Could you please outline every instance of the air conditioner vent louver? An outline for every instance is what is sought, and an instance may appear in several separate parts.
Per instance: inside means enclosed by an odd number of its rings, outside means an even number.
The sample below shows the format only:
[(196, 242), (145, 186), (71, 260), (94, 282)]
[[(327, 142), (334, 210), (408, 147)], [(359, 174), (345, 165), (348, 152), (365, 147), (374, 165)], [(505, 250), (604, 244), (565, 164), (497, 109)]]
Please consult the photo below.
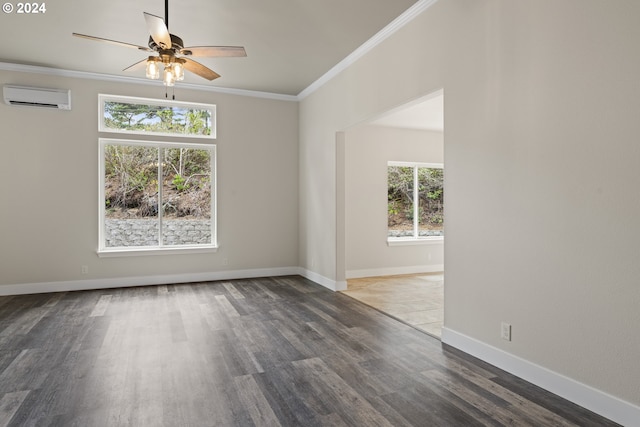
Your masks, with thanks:
[(10, 105), (31, 106), (37, 107), (54, 108), (56, 109), (59, 108), (57, 104), (53, 104), (39, 103), (34, 102), (14, 101), (10, 101)]
[(9, 105), (59, 109), (71, 110), (70, 94), (70, 90), (62, 89), (55, 89), (31, 87), (21, 86), (3, 85), (3, 95), (5, 103)]

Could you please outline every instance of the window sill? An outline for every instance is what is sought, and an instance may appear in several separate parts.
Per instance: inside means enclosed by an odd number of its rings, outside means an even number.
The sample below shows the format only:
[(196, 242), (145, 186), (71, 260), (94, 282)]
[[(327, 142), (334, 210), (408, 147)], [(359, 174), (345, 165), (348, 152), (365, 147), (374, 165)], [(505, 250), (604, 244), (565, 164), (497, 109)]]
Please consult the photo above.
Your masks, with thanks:
[(204, 246), (201, 245), (197, 246), (164, 247), (156, 247), (152, 248), (148, 247), (132, 248), (116, 248), (102, 249), (97, 251), (98, 257), (121, 257), (138, 256), (161, 255), (193, 254), (198, 253), (213, 253), (217, 252), (218, 248), (217, 246)]
[(399, 238), (387, 239), (387, 245), (391, 247), (392, 246), (398, 246), (421, 245), (427, 245), (440, 244), (444, 243), (444, 237), (428, 237), (424, 238)]

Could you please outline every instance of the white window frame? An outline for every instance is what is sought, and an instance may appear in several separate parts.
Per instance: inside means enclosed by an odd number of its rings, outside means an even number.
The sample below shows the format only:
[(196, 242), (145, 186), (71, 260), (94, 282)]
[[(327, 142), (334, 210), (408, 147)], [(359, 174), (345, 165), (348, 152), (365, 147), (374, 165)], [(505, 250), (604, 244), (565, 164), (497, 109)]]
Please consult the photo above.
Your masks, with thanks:
[[(145, 135), (149, 137), (163, 136), (174, 138), (185, 138), (216, 139), (217, 130), (216, 123), (216, 106), (212, 104), (207, 104), (186, 102), (170, 100), (164, 100), (116, 95), (99, 94), (98, 123), (99, 123), (98, 130), (101, 133), (108, 133), (117, 134), (119, 133), (131, 135)], [(106, 126), (104, 121), (105, 109), (105, 103), (109, 101), (136, 104), (151, 105), (163, 107), (169, 106), (174, 107), (208, 110), (211, 116), (211, 130), (210, 135), (184, 134), (161, 132), (153, 132), (137, 131), (113, 129)]]
[[(423, 237), (419, 236), (419, 215), (414, 215), (413, 222), (413, 237), (389, 237), (387, 234), (387, 246), (394, 246), (417, 245), (434, 244), (442, 244), (444, 241), (444, 236), (427, 236)], [(413, 199), (414, 212), (419, 212), (418, 205), (419, 205), (418, 184), (418, 168), (444, 169), (444, 163), (438, 163), (410, 162), (402, 161), (387, 161), (387, 169), (394, 166), (401, 167), (413, 167), (413, 177), (414, 181), (413, 186), (414, 190)], [(386, 182), (388, 190), (388, 178)], [(388, 221), (388, 213), (387, 218)]]
[[(211, 104), (204, 104), (113, 95), (98, 94), (99, 109), (99, 141), (98, 160), (99, 188), (98, 205), (99, 219), (99, 236), (97, 253), (99, 257), (141, 256), (146, 255), (199, 253), (216, 252), (218, 248), (217, 233), (217, 160), (216, 145), (209, 142), (195, 142), (192, 138), (206, 139), (210, 141), (216, 139), (216, 106)], [(120, 247), (105, 247), (105, 181), (104, 146), (109, 144), (153, 146), (159, 148), (191, 148), (211, 151), (211, 244), (187, 245), (162, 245), (160, 241), (158, 246)], [(104, 101), (108, 101), (163, 106), (178, 106), (184, 108), (205, 109), (211, 112), (211, 135), (196, 135), (147, 132), (111, 129), (104, 126)], [(129, 135), (140, 135), (133, 139), (123, 139), (118, 136), (122, 134)], [(162, 219), (159, 213), (159, 229), (162, 234)]]

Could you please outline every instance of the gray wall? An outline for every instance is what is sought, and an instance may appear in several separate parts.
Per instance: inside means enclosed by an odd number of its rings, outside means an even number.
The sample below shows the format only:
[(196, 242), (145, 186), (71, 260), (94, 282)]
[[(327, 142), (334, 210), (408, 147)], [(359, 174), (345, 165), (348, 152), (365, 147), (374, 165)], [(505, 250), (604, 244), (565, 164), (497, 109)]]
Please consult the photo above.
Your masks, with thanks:
[[(176, 87), (176, 100), (217, 104), (217, 127), (218, 235), (219, 251), (215, 253), (98, 258), (98, 135), (97, 126), (99, 93), (157, 98), (165, 98), (163, 85), (154, 86), (68, 78), (35, 74), (0, 71), (0, 84), (15, 84), (72, 89), (72, 111), (12, 107), (0, 103), (2, 162), (0, 169), (0, 294), (4, 285), (10, 285), (13, 291), (20, 290), (13, 285), (47, 282), (65, 282), (67, 287), (84, 286), (84, 281), (98, 281), (116, 278), (133, 278), (148, 277), (150, 282), (168, 274), (175, 280), (227, 271), (298, 266), (297, 157), (298, 115), (296, 102), (187, 90)], [(88, 266), (89, 274), (81, 275), (82, 265)]]
[(442, 271), (444, 267), (443, 241), (419, 245), (387, 246), (387, 166), (389, 161), (407, 161), (431, 163), (443, 163), (443, 134), (439, 132), (422, 131), (370, 125), (363, 125), (347, 131), (345, 137), (345, 214), (346, 278), (426, 272)]
[[(602, 396), (640, 405), (637, 361), (640, 355), (640, 285), (640, 233), (639, 160), (640, 110), (640, 50), (636, 47), (640, 36), (640, 1), (561, 0), (520, 1), (504, 0), (441, 0), (300, 103), (300, 158), (301, 266), (339, 284), (344, 278), (344, 209), (340, 210), (344, 178), (336, 166), (342, 163), (339, 132), (395, 107), (443, 88), (445, 97), (446, 235), (445, 341), (455, 337), (480, 350), (476, 353), (509, 369), (518, 364), (533, 368), (536, 377), (555, 372), (555, 382), (603, 392)], [(502, 320), (513, 324), (513, 341), (502, 341), (499, 333)]]

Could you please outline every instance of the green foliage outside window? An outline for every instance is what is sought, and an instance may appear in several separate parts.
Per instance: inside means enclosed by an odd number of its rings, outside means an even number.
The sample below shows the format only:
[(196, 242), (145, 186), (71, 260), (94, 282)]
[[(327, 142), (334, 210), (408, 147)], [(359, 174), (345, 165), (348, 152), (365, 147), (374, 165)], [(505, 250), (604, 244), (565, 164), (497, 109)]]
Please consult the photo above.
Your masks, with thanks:
[[(129, 218), (157, 216), (159, 203), (165, 216), (201, 218), (208, 218), (210, 214), (211, 186), (211, 156), (209, 150), (190, 148), (162, 148), (136, 145), (110, 144), (104, 146), (105, 184), (105, 206), (107, 217)], [(160, 170), (162, 173), (162, 200), (158, 203)]]
[[(420, 236), (436, 236), (443, 235), (444, 221), (444, 208), (443, 169), (417, 166), (388, 166), (388, 229), (391, 235), (412, 236), (414, 231), (414, 218), (417, 209), (418, 221), (418, 229)], [(416, 190), (418, 198), (417, 206), (415, 206), (414, 199)], [(417, 167), (417, 189), (414, 171)]]

